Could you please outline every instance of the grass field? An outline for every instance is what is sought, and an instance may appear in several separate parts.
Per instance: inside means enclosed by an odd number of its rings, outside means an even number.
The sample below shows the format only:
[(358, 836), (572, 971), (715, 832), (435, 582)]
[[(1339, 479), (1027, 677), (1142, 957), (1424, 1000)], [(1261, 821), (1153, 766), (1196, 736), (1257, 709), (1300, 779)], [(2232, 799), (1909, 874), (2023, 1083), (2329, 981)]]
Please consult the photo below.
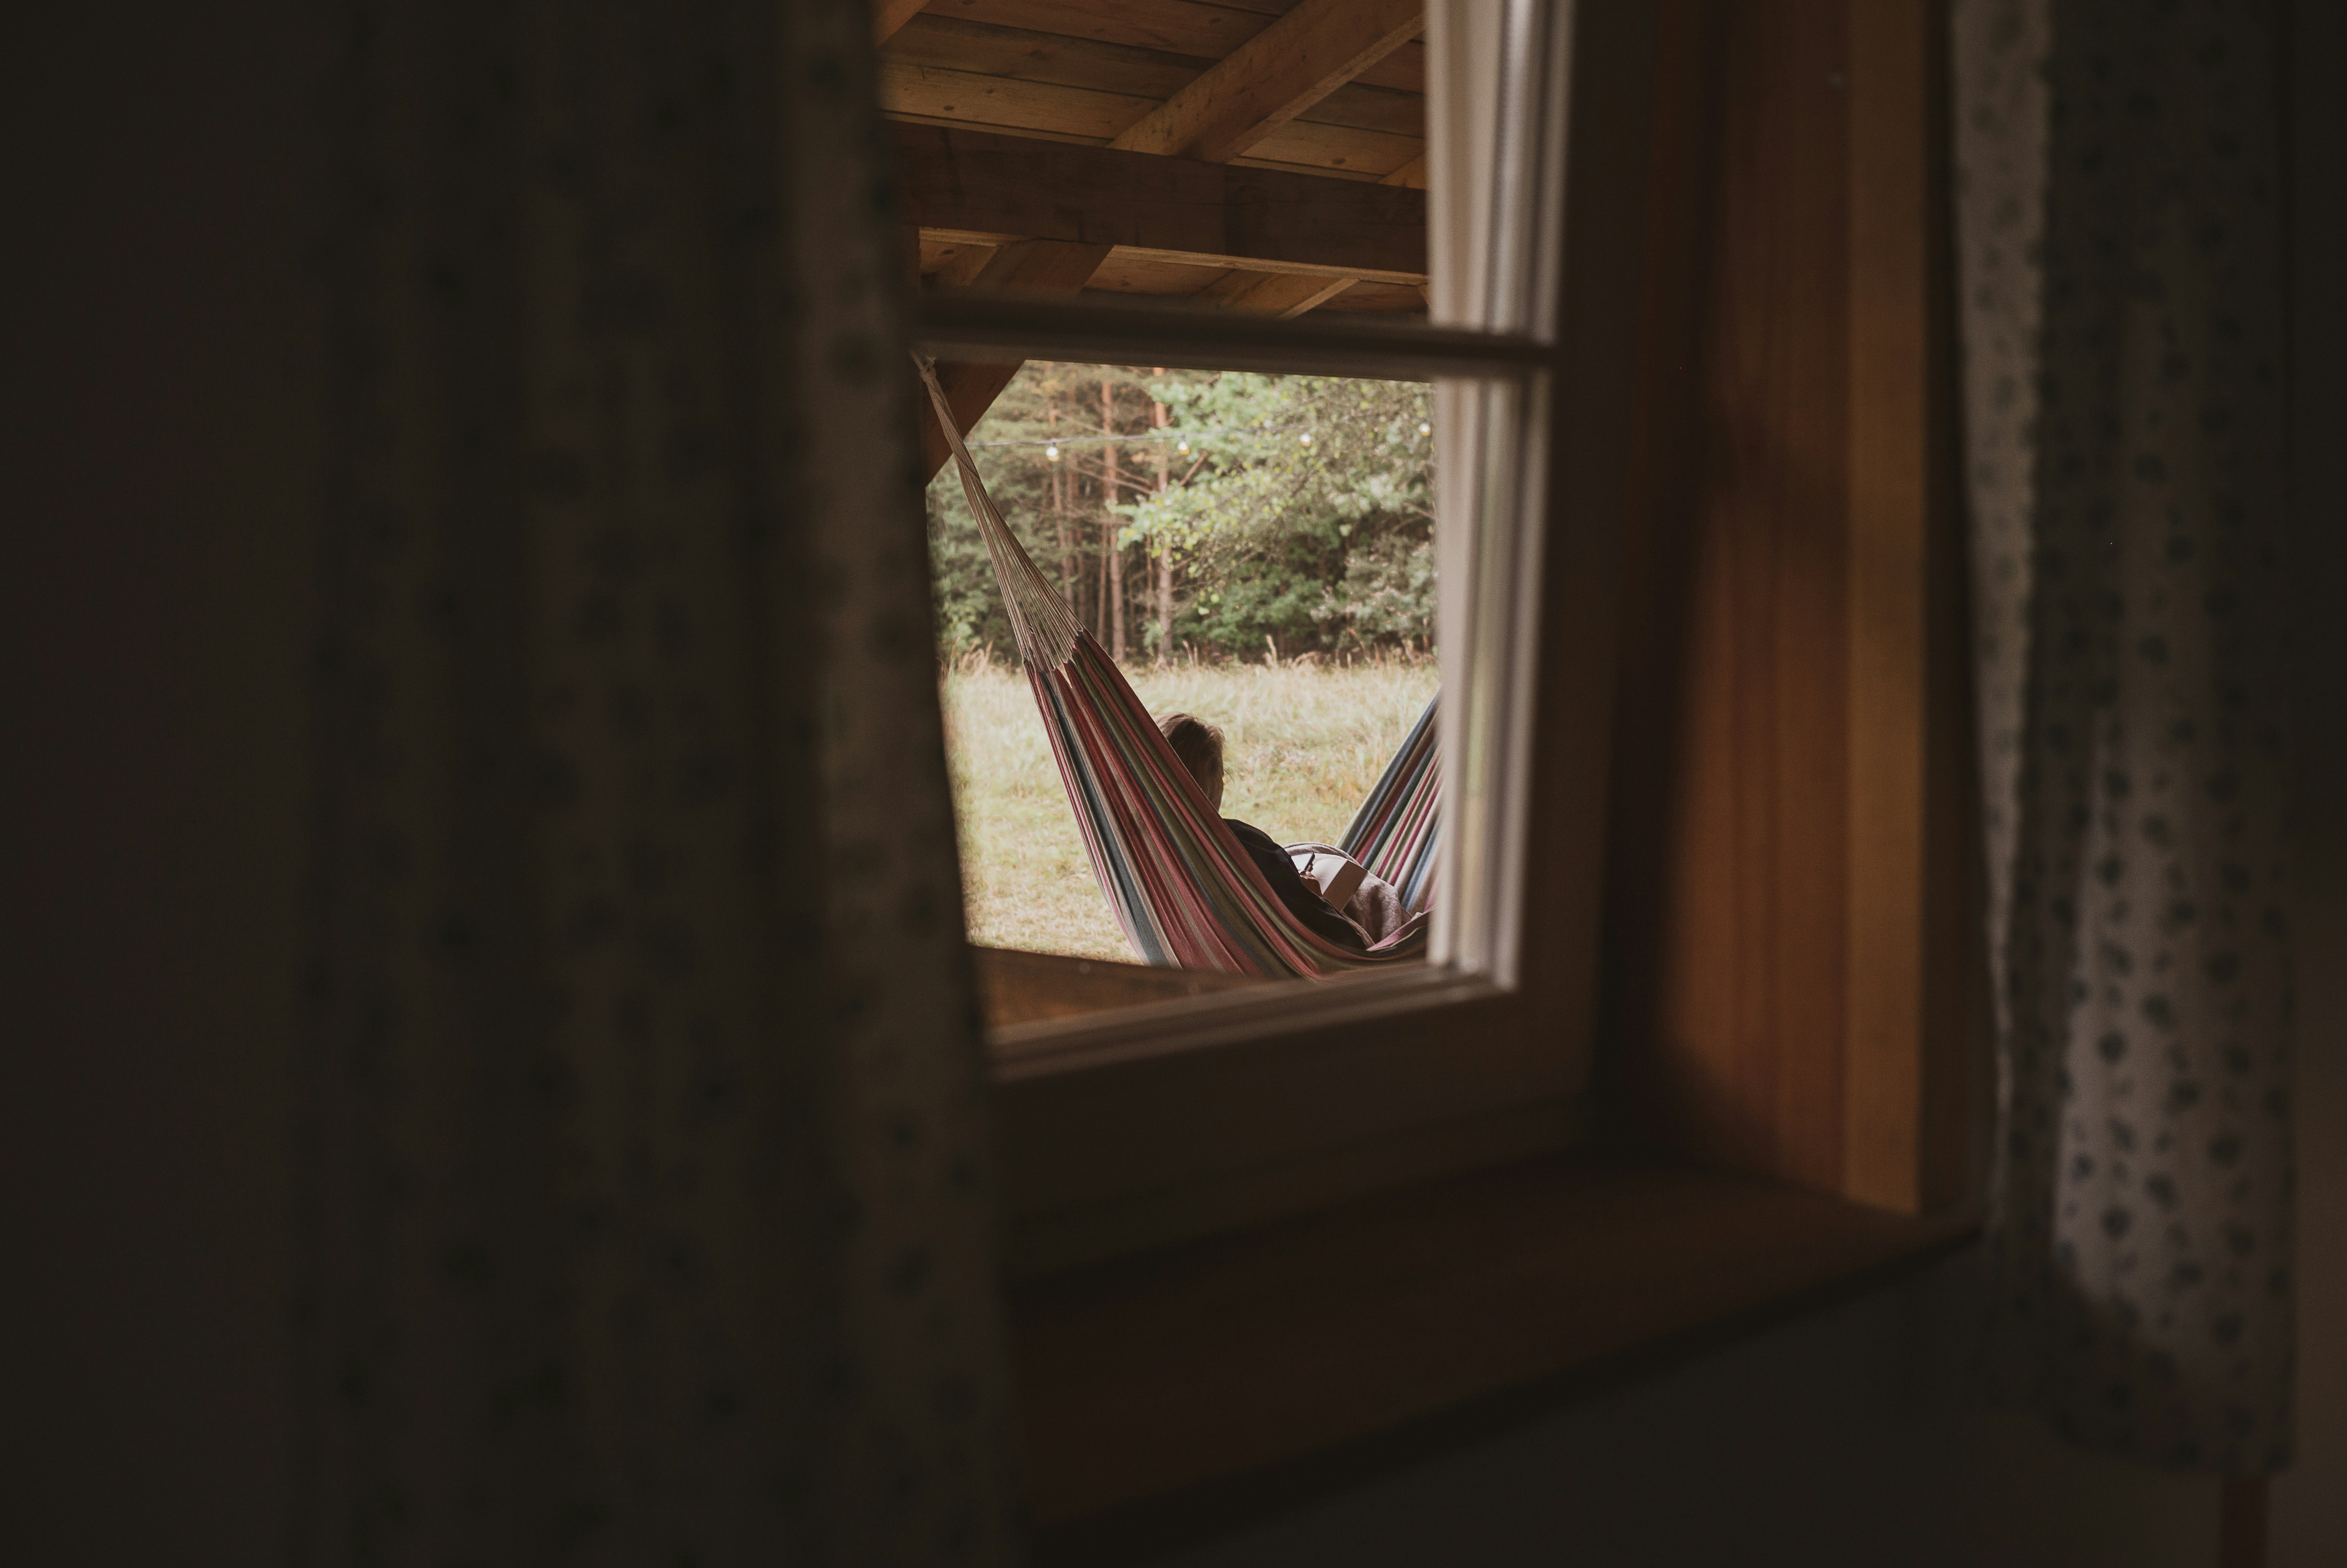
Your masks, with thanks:
[[(1126, 671), (1136, 692), (1153, 715), (1185, 710), (1223, 727), (1226, 740), (1225, 814), (1254, 824), (1282, 842), (1335, 841), (1437, 688), (1436, 665), (1426, 660), (1332, 666), (1312, 664), (1136, 667)], [(980, 944), (1131, 961), (1135, 958), (1096, 884), (1025, 677), (1014, 665), (968, 661), (948, 672), (943, 689), (970, 936)]]

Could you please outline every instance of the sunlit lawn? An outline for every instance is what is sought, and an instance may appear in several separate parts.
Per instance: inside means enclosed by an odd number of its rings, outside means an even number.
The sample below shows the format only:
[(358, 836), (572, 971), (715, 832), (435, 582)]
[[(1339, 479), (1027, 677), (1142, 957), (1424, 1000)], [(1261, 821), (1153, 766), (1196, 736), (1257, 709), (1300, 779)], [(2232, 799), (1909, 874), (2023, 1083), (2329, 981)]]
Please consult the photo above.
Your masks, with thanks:
[[(1231, 665), (1127, 669), (1134, 691), (1153, 715), (1185, 710), (1223, 727), (1226, 747), (1225, 815), (1253, 823), (1281, 842), (1335, 841), (1437, 688), (1437, 667), (1430, 661), (1345, 665)], [(971, 662), (950, 671), (943, 683), (948, 744), (954, 775), (969, 922), (973, 940), (992, 946), (1130, 960), (1135, 958), (1096, 883), (1024, 675), (1013, 665)]]

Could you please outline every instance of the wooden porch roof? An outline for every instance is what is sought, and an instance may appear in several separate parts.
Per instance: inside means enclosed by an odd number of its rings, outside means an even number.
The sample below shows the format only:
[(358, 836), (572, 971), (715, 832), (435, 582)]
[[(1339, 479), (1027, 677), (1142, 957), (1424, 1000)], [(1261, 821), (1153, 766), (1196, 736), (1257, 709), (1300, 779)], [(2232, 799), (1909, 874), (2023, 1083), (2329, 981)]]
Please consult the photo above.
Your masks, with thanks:
[(900, 169), (925, 290), (997, 289), (1186, 298), (1213, 308), (1283, 316), (1316, 310), (1420, 315), (1425, 309), (1423, 0), (876, 0), (883, 111), (900, 125)]

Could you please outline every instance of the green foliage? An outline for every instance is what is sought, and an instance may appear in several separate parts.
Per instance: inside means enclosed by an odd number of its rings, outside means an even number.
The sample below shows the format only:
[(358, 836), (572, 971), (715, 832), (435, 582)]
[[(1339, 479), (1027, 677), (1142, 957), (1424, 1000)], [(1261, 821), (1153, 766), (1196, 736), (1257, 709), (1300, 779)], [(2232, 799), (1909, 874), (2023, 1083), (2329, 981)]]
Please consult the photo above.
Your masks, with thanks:
[[(1080, 615), (1108, 638), (1118, 586), (1123, 589), (1130, 656), (1153, 652), (1170, 629), (1172, 650), (1210, 659), (1255, 658), (1273, 646), (1281, 656), (1428, 647), (1434, 610), (1430, 391), (1420, 384), (1229, 373), (1149, 371), (1030, 363), (972, 435), (975, 455), (997, 504), (1049, 578), (1062, 582)], [(987, 646), (1007, 652), (1010, 636), (975, 527), (950, 467), (930, 487), (929, 516), (941, 649), (950, 658)], [(1172, 558), (1172, 604), (1162, 599), (1157, 562)]]

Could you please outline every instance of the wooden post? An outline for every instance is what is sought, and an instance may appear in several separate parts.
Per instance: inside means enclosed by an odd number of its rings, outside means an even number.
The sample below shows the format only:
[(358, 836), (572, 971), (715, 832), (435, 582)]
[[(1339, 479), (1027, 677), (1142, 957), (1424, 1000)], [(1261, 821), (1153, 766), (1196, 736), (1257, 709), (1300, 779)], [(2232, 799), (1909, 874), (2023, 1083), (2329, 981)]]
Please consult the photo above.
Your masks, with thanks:
[(1109, 439), (1103, 441), (1103, 579), (1107, 592), (1108, 645), (1112, 658), (1121, 665), (1126, 658), (1125, 598), (1122, 555), (1117, 543), (1120, 524), (1114, 511), (1120, 483), (1112, 383), (1104, 376), (1101, 382), (1102, 432)]
[[(1069, 490), (1070, 481), (1067, 463), (1055, 461), (1051, 472), (1051, 496), (1059, 554), (1061, 587), (1071, 610), (1079, 613), (1075, 551), (1070, 523)], [(1051, 441), (1056, 442), (1057, 400), (1047, 394), (1046, 408), (1047, 425)]]
[(1097, 568), (1092, 574), (1094, 592), (1091, 621), (1095, 637), (1105, 646), (1109, 638), (1109, 588), (1110, 568), (1109, 551), (1102, 548), (1096, 550)]
[[(1160, 539), (1156, 547), (1158, 635), (1156, 661), (1161, 667), (1170, 662), (1173, 609), (1173, 566), (1169, 542)], [(1170, 456), (1162, 438), (1156, 444), (1156, 493), (1162, 498), (1169, 488)], [(1163, 403), (1153, 400), (1153, 420), (1155, 427), (1161, 434), (1170, 426), (1170, 413)], [(1162, 377), (1165, 373), (1163, 367), (1156, 367), (1155, 374)]]

